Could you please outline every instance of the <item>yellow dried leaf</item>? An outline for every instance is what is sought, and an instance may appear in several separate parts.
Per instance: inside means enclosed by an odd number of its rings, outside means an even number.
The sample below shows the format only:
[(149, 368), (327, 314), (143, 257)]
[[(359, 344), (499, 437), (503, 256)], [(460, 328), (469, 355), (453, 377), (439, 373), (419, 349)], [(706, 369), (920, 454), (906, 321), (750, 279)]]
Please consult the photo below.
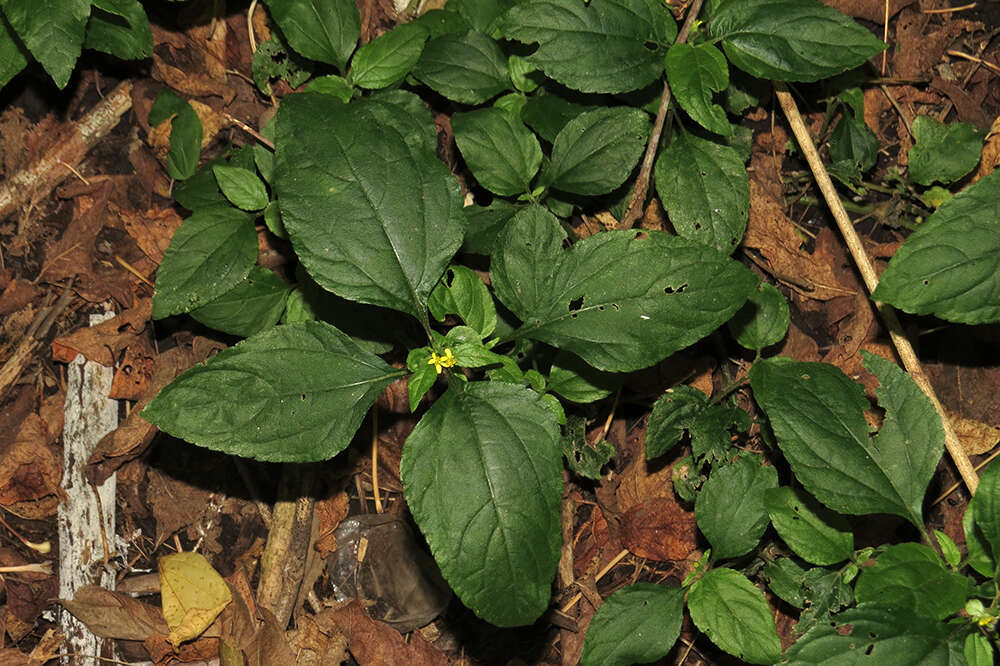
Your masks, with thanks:
[(225, 581), (201, 554), (192, 552), (181, 552), (161, 557), (158, 563), (161, 591), (163, 615), (169, 628), (168, 639), (176, 649), (182, 642), (198, 637), (232, 600), (231, 592)]
[(990, 451), (1000, 440), (1000, 428), (972, 419), (966, 418), (956, 413), (946, 410), (947, 415), (967, 454), (972, 455), (979, 455)]

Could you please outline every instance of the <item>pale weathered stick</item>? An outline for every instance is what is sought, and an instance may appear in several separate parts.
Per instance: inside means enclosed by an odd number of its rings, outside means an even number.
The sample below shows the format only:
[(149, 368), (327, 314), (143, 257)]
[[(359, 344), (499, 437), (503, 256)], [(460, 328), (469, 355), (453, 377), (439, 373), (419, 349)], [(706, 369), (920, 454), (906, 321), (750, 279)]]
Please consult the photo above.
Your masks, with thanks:
[(90, 149), (117, 125), (122, 115), (132, 107), (131, 95), (132, 82), (126, 81), (117, 86), (106, 98), (99, 103), (82, 119), (72, 124), (71, 130), (42, 156), (24, 169), (14, 174), (0, 186), (0, 221), (32, 199), (43, 199), (65, 178), (72, 175), (76, 167)]
[[(834, 217), (869, 292), (873, 292), (878, 282), (878, 276), (840, 200), (830, 176), (825, 168), (798, 110), (796, 103), (783, 83), (775, 82), (775, 88), (780, 105), (805, 156), (816, 181)], [(904, 332), (894, 309), (886, 304), (876, 302), (876, 306), (888, 330), (893, 343), (908, 373), (931, 401), (940, 416), (944, 430), (946, 447), (970, 493), (975, 494), (979, 479), (932, 386), (909, 340)]]

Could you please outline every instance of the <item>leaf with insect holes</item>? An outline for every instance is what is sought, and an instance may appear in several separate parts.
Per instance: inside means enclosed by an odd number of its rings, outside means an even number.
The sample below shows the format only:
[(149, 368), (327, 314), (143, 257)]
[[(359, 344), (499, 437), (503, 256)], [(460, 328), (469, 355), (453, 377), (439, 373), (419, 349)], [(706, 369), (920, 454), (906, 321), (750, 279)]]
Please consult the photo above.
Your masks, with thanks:
[(492, 281), (496, 295), (523, 323), (512, 336), (534, 338), (576, 354), (596, 369), (608, 371), (629, 371), (646, 367), (691, 344), (721, 325), (742, 305), (758, 280), (743, 265), (700, 243), (657, 232), (613, 231), (593, 235), (564, 251), (565, 233), (554, 216), (535, 205), (517, 214), (500, 233), (492, 259)]

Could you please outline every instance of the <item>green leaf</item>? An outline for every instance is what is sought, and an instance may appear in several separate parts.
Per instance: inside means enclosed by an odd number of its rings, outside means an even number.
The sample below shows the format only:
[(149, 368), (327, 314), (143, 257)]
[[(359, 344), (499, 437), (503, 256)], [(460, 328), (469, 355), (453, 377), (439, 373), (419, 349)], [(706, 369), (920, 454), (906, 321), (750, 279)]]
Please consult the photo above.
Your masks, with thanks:
[(862, 173), (866, 172), (875, 165), (879, 148), (879, 142), (877, 137), (862, 119), (856, 119), (845, 114), (838, 122), (833, 131), (829, 142), (831, 159), (836, 163), (845, 162), (855, 167)]
[(710, 26), (713, 39), (722, 39), (725, 52), (731, 63), (755, 77), (785, 81), (814, 81), (835, 75), (858, 66), (885, 49), (886, 45), (848, 17), (816, 0), (727, 0), (714, 12)]
[(757, 362), (749, 373), (755, 397), (767, 415), (781, 448), (797, 478), (807, 490), (828, 507), (845, 514), (889, 513), (903, 517), (922, 529), (921, 508), (926, 487), (943, 452), (943, 433), (939, 418), (929, 401), (909, 376), (889, 361), (865, 353), (865, 366), (877, 375), (882, 385), (877, 391), (880, 405), (886, 409), (882, 430), (872, 443), (863, 413), (868, 406), (861, 385), (854, 382), (836, 367), (828, 364), (801, 363), (779, 358)]
[[(986, 539), (981, 528), (975, 522), (981, 519), (987, 522), (1000, 523), (998, 519), (987, 514), (978, 517), (975, 508), (977, 504), (974, 496), (968, 503), (962, 519), (963, 532), (966, 538), (967, 564), (978, 573), (988, 578), (993, 578), (996, 573), (996, 562), (991, 553), (992, 548)], [(986, 492), (995, 493), (996, 489), (992, 488)], [(994, 525), (992, 529), (996, 530), (998, 526)]]
[(448, 34), (462, 34), (473, 28), (466, 19), (456, 12), (437, 9), (433, 9), (424, 13), (413, 22), (427, 29), (431, 39)]
[(717, 134), (730, 136), (733, 131), (723, 108), (712, 102), (713, 92), (721, 92), (729, 86), (728, 64), (724, 56), (713, 44), (705, 43), (694, 46), (687, 43), (676, 43), (669, 49), (665, 60), (666, 70), (671, 89), (678, 103), (693, 119), (706, 129)]
[(975, 633), (970, 633), (965, 638), (963, 645), (963, 654), (969, 666), (993, 666), (995, 662), (995, 656), (993, 645), (987, 637), (981, 634)]
[(432, 291), (428, 303), (428, 307), (434, 317), (440, 322), (449, 314), (456, 314), (470, 327), (477, 331), (481, 340), (493, 333), (497, 323), (497, 314), (491, 294), (481, 278), (472, 270), (464, 266), (452, 265), (445, 273), (437, 287)]
[(521, 117), (528, 126), (541, 137), (550, 143), (554, 142), (556, 137), (566, 124), (584, 112), (596, 110), (602, 107), (581, 104), (568, 100), (556, 94), (549, 93), (530, 96), (527, 100), (522, 110)]
[(253, 266), (245, 279), (219, 297), (200, 307), (189, 312), (191, 316), (202, 324), (223, 332), (244, 337), (251, 336), (276, 324), (282, 315), (291, 287), (271, 271), (259, 266)]
[(560, 350), (555, 357), (549, 375), (549, 389), (567, 400), (578, 403), (590, 403), (608, 396), (623, 383), (624, 377), (619, 373), (609, 373), (600, 371), (590, 366), (575, 355)]
[(995, 561), (998, 553), (1000, 553), (1000, 464), (990, 464), (980, 477), (980, 484), (975, 496), (973, 513), (975, 524), (992, 553)]
[(542, 163), (542, 153), (537, 138), (519, 119), (509, 112), (493, 108), (486, 108), (464, 113), (457, 113), (452, 116), (451, 123), (456, 142), (469, 168), (480, 184), (495, 194), (503, 196), (511, 196), (529, 192), (531, 181)]
[(352, 99), (354, 92), (353, 86), (345, 78), (335, 75), (328, 75), (313, 79), (306, 86), (304, 91), (330, 95), (346, 104)]
[(175, 233), (158, 269), (152, 310), (154, 319), (187, 312), (206, 304), (223, 295), (246, 278), (258, 255), (257, 237), (251, 216), (228, 206), (207, 208), (196, 212), (185, 220)]
[(734, 148), (713, 142), (682, 131), (658, 156), (654, 176), (657, 192), (678, 234), (713, 247), (728, 254), (732, 253), (742, 240), (749, 214), (749, 182), (744, 162)]
[(956, 569), (960, 566), (962, 558), (962, 554), (956, 543), (946, 534), (943, 531), (935, 529), (933, 532), (936, 539), (946, 562), (952, 569)]
[(890, 261), (873, 295), (873, 299), (886, 302), (907, 312), (918, 314), (932, 314), (953, 322), (976, 324), (1000, 321), (1000, 172), (994, 172), (971, 185), (944, 204), (909, 236)]
[(431, 39), (426, 45), (413, 73), (422, 82), (452, 101), (468, 104), (480, 104), (511, 87), (506, 58), (495, 41), (475, 30), (460, 34), (448, 34)]
[(26, 56), (26, 52), (7, 21), (0, 11), (0, 89), (4, 86), (26, 66), (28, 61)]
[(571, 471), (578, 476), (593, 480), (599, 480), (602, 476), (601, 470), (611, 459), (615, 454), (615, 446), (602, 439), (592, 446), (586, 441), (586, 418), (579, 416), (571, 416), (567, 418), (562, 441), (563, 455)]
[(455, 13), (463, 18), (472, 29), (495, 38), (498, 36), (493, 33), (495, 24), (514, 3), (512, 0), (450, 0), (446, 5), (446, 11)]
[(718, 568), (709, 571), (692, 585), (688, 597), (688, 610), (695, 625), (714, 643), (725, 651), (747, 662), (754, 664), (772, 664), (781, 657), (781, 646), (770, 607), (759, 589), (740, 573), (728, 568)]
[(462, 248), (463, 252), (485, 255), (491, 254), (495, 248), (497, 235), (514, 215), (524, 208), (501, 199), (496, 199), (487, 207), (473, 205), (463, 208), (467, 221), (467, 228)]
[[(254, 83), (263, 94), (271, 94), (270, 79), (283, 79), (291, 88), (296, 88), (310, 78), (316, 64), (297, 53), (287, 45), (281, 31), (276, 27), (272, 30), (270, 39), (259, 44), (253, 56), (252, 69)], [(321, 82), (317, 87), (323, 87)], [(329, 92), (327, 89), (320, 92)]]
[(765, 497), (765, 502), (770, 519), (778, 534), (798, 556), (810, 563), (820, 565), (830, 565), (837, 564), (853, 557), (854, 537), (846, 520), (817, 502), (811, 495), (798, 488), (782, 487), (767, 490)]
[(269, 183), (273, 180), (274, 162), (273, 151), (259, 144), (255, 144), (252, 150), (255, 165), (261, 177), (265, 182)]
[(773, 285), (762, 282), (750, 296), (747, 302), (727, 324), (739, 344), (748, 349), (758, 351), (783, 339), (787, 333), (790, 321), (790, 313), (787, 301), (782, 293)]
[(536, 205), (516, 215), (500, 234), (492, 260), (491, 277), (496, 296), (524, 323), (514, 337), (530, 337), (576, 354), (593, 367), (607, 371), (629, 371), (646, 367), (693, 343), (722, 324), (741, 306), (757, 280), (744, 266), (699, 243), (657, 232), (614, 231), (600, 233), (578, 242), (569, 251), (562, 248), (565, 233), (555, 218)]
[(947, 624), (920, 618), (904, 608), (885, 608), (870, 603), (836, 614), (831, 622), (818, 623), (787, 650), (785, 664), (795, 666), (843, 666), (847, 664), (878, 664), (882, 666), (950, 666), (948, 637), (951, 630)]
[(408, 379), (408, 391), (409, 403), (411, 412), (415, 411), (421, 399), (437, 380), (438, 374), (434, 365), (427, 363), (431, 357), (432, 351), (429, 347), (420, 347), (409, 352), (407, 359), (407, 366), (412, 374)]
[(665, 454), (680, 441), (686, 431), (690, 430), (696, 417), (709, 406), (709, 399), (703, 392), (689, 385), (678, 385), (666, 391), (654, 404), (648, 422), (645, 447), (646, 459), (651, 460)]
[(733, 558), (746, 554), (755, 547), (770, 521), (765, 505), (765, 492), (778, 486), (777, 472), (774, 467), (762, 466), (759, 456), (742, 456), (731, 464), (715, 467), (697, 497), (695, 505), (695, 515), (698, 526), (711, 545), (713, 559), (717, 560)]
[(626, 107), (610, 107), (583, 113), (567, 123), (555, 138), (550, 163), (543, 172), (542, 182), (563, 191), (585, 195), (596, 195), (608, 193), (618, 187), (628, 178), (643, 152), (650, 129), (649, 118), (643, 111)]
[(855, 585), (855, 593), (859, 603), (871, 603), (894, 609), (903, 607), (920, 617), (935, 620), (942, 620), (962, 608), (971, 590), (970, 580), (965, 577), (948, 571), (939, 556), (929, 548), (919, 543), (903, 543), (888, 547), (876, 560), (874, 565), (862, 569)]
[(460, 599), (480, 617), (500, 627), (530, 624), (548, 607), (552, 583), (560, 553), (560, 500), (562, 492), (562, 459), (558, 425), (554, 415), (534, 390), (499, 382), (456, 383), (428, 410), (406, 441), (400, 467), (406, 500), (443, 574)]
[(334, 65), (342, 72), (360, 37), (360, 15), (354, 0), (267, 0), (269, 12), (280, 28), (292, 48), (301, 55), (307, 58)]
[(139, 59), (151, 57), (153, 50), (153, 37), (149, 20), (142, 5), (136, 0), (93, 0), (93, 6), (86, 32), (85, 47), (103, 51), (123, 59)]
[(91, 0), (0, 0), (0, 6), (8, 24), (26, 48), (52, 78), (58, 88), (62, 89), (67, 84), (82, 50), (86, 25), (91, 11)]
[(378, 89), (390, 86), (400, 81), (413, 69), (420, 57), (428, 36), (427, 30), (418, 24), (410, 23), (399, 25), (359, 48), (352, 61), (351, 68), (351, 79), (355, 85), (367, 89)]
[(160, 392), (142, 413), (143, 417), (169, 434), (210, 449), (265, 461), (306, 462), (328, 460), (348, 446), (369, 407), (386, 386), (405, 374), (358, 347), (352, 339), (334, 327), (319, 321), (276, 326), (245, 340), (183, 373)]
[(268, 204), (268, 196), (266, 186), (256, 174), (246, 169), (222, 165), (218, 165), (212, 168), (221, 191), (232, 204), (246, 211), (258, 211), (264, 209)]
[(652, 0), (607, 0), (587, 3), (576, 0), (529, 0), (518, 4), (505, 15), (501, 30), (506, 37), (525, 43), (539, 43), (538, 49), (528, 58), (553, 79), (571, 88), (585, 92), (620, 93), (643, 88), (663, 74), (663, 60), (667, 48), (675, 39), (678, 30), (669, 11), (661, 4)]
[(936, 180), (946, 184), (959, 180), (973, 170), (980, 161), (982, 149), (982, 138), (976, 127), (970, 123), (956, 122), (945, 124), (925, 115), (919, 115), (914, 119), (911, 129), (916, 140), (915, 144), (909, 151), (909, 171), (911, 179), (919, 184), (929, 186)]
[[(423, 141), (425, 127), (401, 107), (376, 101), (343, 105), (328, 96), (305, 93), (285, 97), (277, 116), (274, 186), (283, 221), (300, 260), (318, 284), (344, 298), (404, 311), (423, 319), (427, 298), (461, 243), (464, 224), (460, 194), (454, 178)], [(388, 121), (394, 117), (405, 135)]]
[(854, 603), (853, 589), (845, 583), (841, 572), (820, 567), (805, 569), (799, 565), (791, 557), (782, 557), (767, 564), (764, 569), (764, 574), (769, 580), (768, 588), (784, 601), (798, 608), (803, 609), (795, 629), (797, 634), (803, 634), (812, 626), (819, 622), (826, 622), (832, 614), (840, 611), (843, 607)]
[(582, 666), (629, 666), (636, 663), (647, 663), (656, 661), (667, 655), (679, 637), (683, 613), (683, 589), (641, 582), (621, 589), (606, 599), (592, 619), (585, 638), (580, 662)]
[(192, 177), (197, 170), (203, 133), (201, 122), (193, 108), (184, 99), (168, 88), (162, 88), (150, 110), (148, 118), (151, 125), (156, 126), (173, 117), (171, 121), (170, 146), (167, 158), (167, 170), (172, 179), (183, 180)]

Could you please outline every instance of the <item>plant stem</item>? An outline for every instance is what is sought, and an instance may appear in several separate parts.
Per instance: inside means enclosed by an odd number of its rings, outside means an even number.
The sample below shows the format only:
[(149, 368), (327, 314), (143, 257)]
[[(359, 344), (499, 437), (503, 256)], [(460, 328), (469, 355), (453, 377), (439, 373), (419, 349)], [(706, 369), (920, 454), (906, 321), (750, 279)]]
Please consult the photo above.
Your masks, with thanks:
[[(641, 168), (635, 183), (627, 212), (618, 227), (626, 229), (633, 227), (642, 215), (651, 176), (671, 97), (671, 92), (668, 81), (665, 79), (659, 107), (652, 132), (648, 141)], [(693, 0), (690, 6), (684, 23), (678, 34), (675, 44), (685, 42), (700, 11), (703, 0)]]
[[(849, 217), (844, 209), (831, 179), (823, 164), (795, 103), (784, 82), (773, 82), (779, 102), (834, 217), (870, 294), (877, 286), (878, 276)], [(887, 328), (893, 343), (905, 368), (916, 383), (932, 402), (941, 419), (945, 434), (945, 445), (970, 493), (975, 494), (979, 479), (946, 414), (923, 368), (892, 307), (875, 301), (875, 306)]]

